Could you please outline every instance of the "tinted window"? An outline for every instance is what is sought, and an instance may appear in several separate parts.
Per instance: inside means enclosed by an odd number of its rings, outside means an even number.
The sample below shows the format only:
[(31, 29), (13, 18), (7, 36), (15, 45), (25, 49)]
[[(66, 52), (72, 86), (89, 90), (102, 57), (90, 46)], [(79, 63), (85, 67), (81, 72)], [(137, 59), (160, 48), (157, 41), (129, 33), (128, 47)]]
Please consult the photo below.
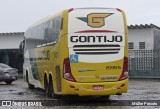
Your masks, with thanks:
[(59, 38), (60, 34), (61, 22), (62, 18), (59, 16), (57, 17), (56, 17), (46, 22), (36, 26), (36, 27), (31, 28), (31, 29), (26, 32), (26, 44), (27, 48), (34, 48), (38, 46), (39, 45), (48, 44), (46, 43), (56, 42)]
[(145, 49), (145, 42), (139, 42), (139, 49)]
[(134, 43), (133, 42), (129, 42), (129, 49), (134, 49)]

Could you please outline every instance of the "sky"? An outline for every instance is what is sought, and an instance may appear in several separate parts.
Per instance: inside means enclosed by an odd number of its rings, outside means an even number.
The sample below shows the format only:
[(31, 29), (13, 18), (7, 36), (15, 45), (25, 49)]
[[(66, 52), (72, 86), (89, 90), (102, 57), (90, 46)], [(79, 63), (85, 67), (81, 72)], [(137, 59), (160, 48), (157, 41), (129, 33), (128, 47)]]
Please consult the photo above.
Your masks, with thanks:
[(128, 25), (143, 24), (149, 24), (151, 23), (156, 25), (160, 27), (160, 0), (0, 0), (0, 33), (13, 32), (25, 32), (28, 27), (38, 20), (45, 17), (46, 16), (55, 14), (65, 9), (72, 8), (93, 7), (98, 7), (115, 8), (119, 8), (124, 10), (126, 14), (127, 19), (127, 23)]

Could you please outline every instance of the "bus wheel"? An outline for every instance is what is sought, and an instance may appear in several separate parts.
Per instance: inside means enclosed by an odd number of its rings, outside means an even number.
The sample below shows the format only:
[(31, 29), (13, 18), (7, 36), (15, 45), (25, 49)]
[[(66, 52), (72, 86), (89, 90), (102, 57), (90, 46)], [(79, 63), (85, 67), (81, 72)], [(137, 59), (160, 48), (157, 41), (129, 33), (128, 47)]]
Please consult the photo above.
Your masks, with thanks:
[(4, 82), (8, 85), (10, 85), (12, 82), (12, 80), (8, 81), (10, 80)]
[(48, 88), (47, 96), (50, 98), (52, 97), (52, 93), (51, 89), (52, 91), (51, 83), (49, 81)]
[(29, 89), (34, 89), (34, 85), (30, 84), (29, 81), (28, 76), (28, 72), (26, 72), (26, 79), (28, 86)]
[(49, 96), (49, 85), (46, 78), (44, 78), (44, 86), (45, 94), (48, 98)]
[(60, 96), (54, 93), (53, 82), (51, 79), (50, 84), (50, 89), (51, 97), (55, 99), (58, 99)]

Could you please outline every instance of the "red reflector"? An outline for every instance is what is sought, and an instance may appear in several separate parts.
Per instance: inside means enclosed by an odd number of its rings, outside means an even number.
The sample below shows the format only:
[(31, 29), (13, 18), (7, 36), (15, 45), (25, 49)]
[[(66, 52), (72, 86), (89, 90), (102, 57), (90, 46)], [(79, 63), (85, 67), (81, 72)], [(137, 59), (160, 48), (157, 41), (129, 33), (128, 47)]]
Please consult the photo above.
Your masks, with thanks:
[(79, 89), (74, 89), (77, 91), (79, 91)]
[(126, 84), (122, 84), (121, 87), (124, 87), (125, 85)]
[(117, 11), (122, 12), (122, 10), (118, 8), (117, 9), (116, 7)]
[(75, 33), (107, 33), (112, 32), (116, 32), (118, 31), (106, 30), (82, 30), (84, 31), (79, 31)]
[(72, 85), (70, 85), (70, 88), (76, 88)]
[(72, 8), (67, 11), (69, 12), (73, 11), (73, 9), (75, 8)]

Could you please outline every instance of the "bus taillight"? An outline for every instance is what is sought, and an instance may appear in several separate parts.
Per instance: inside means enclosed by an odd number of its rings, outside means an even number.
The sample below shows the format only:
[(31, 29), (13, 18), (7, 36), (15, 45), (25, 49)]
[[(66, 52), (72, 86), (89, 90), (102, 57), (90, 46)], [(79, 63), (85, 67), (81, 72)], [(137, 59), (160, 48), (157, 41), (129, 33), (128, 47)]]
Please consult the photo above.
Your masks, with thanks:
[(127, 78), (128, 78), (128, 57), (124, 57), (123, 70), (123, 71), (119, 79), (119, 80), (123, 80)]
[(64, 65), (63, 63), (64, 67), (63, 70), (64, 68), (64, 75), (63, 75), (65, 79), (69, 81), (76, 82), (76, 81), (71, 73), (70, 63), (69, 58), (65, 58), (64, 61)]

